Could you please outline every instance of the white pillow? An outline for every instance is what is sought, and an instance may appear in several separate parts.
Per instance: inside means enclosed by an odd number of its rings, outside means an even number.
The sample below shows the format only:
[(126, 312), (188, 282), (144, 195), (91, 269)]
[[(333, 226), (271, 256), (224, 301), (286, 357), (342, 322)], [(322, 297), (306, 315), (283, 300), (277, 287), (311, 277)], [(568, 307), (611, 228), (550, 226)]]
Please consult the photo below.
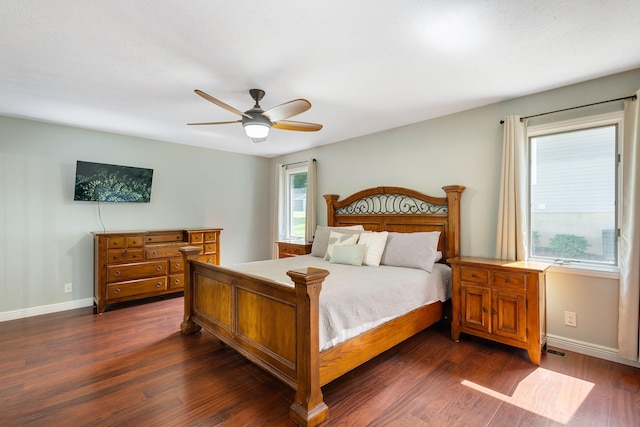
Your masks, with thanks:
[(360, 266), (363, 264), (364, 259), (367, 249), (365, 245), (357, 244), (355, 245), (339, 245), (333, 247), (333, 255), (331, 256), (330, 263)]
[(341, 233), (334, 231), (330, 231), (328, 247), (324, 259), (330, 261), (333, 253), (334, 246), (350, 245), (354, 245), (358, 243), (359, 234), (347, 234)]
[(389, 233), (385, 231), (380, 232), (361, 233), (358, 243), (366, 245), (367, 249), (364, 261), (364, 264), (370, 266), (379, 266), (385, 247)]
[(432, 272), (438, 250), (438, 245), (440, 233), (438, 230), (433, 232), (419, 232), (409, 233), (389, 232), (384, 254), (381, 260), (381, 264), (403, 267), (417, 268)]
[(311, 255), (318, 257), (324, 257), (327, 251), (330, 231), (335, 230), (345, 234), (358, 234), (365, 229), (362, 225), (354, 225), (356, 226), (335, 227), (317, 226), (312, 246)]

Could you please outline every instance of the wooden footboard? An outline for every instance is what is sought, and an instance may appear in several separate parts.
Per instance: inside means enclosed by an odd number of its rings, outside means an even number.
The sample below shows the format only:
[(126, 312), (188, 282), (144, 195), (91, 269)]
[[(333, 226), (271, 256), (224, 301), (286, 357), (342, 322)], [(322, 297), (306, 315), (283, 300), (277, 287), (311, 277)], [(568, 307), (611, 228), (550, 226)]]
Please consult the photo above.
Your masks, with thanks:
[(320, 384), (319, 351), (319, 296), (324, 278), (330, 273), (325, 270), (311, 268), (287, 272), (295, 284), (292, 288), (267, 279), (241, 273), (218, 266), (197, 261), (200, 248), (188, 247), (180, 249), (185, 258), (185, 310), (181, 330), (187, 335), (203, 328), (228, 345), (296, 390), (295, 399), (290, 409), (291, 419), (301, 425), (317, 425), (327, 418), (327, 407), (323, 400)]

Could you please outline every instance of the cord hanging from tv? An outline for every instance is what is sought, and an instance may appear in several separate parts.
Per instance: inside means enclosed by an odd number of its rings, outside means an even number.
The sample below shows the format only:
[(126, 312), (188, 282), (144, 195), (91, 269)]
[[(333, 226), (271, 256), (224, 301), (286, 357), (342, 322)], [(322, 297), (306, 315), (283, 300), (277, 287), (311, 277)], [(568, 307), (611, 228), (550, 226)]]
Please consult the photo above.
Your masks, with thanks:
[(76, 168), (74, 200), (85, 201), (112, 202), (141, 202), (146, 203), (150, 202), (152, 183), (153, 169), (81, 161), (77, 161)]

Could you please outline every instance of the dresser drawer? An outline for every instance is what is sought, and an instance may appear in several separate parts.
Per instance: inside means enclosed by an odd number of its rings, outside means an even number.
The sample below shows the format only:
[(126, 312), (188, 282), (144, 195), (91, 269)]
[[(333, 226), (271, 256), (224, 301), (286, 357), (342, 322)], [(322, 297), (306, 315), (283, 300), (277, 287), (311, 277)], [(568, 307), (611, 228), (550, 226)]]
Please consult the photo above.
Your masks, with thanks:
[(192, 244), (199, 244), (204, 242), (204, 233), (190, 233), (189, 236), (189, 243)]
[(137, 280), (107, 285), (107, 298), (112, 299), (121, 298), (135, 295), (152, 293), (168, 289), (167, 288), (167, 282), (166, 277), (158, 277), (156, 278)]
[(184, 240), (184, 233), (181, 231), (171, 231), (169, 232), (160, 232), (148, 233), (146, 237), (146, 244), (173, 242), (180, 242)]
[(488, 284), (488, 271), (480, 269), (472, 268), (461, 266), (460, 269), (460, 277), (461, 281), (468, 282), (477, 283)]
[(502, 289), (519, 290), (519, 291), (526, 290), (526, 275), (518, 274), (514, 273), (498, 272), (494, 272), (493, 277), (493, 285)]
[(146, 277), (162, 276), (167, 274), (167, 260), (163, 261), (150, 262), (131, 264), (111, 265), (107, 266), (107, 282), (111, 283), (131, 280)]
[(204, 253), (208, 254), (211, 253), (216, 253), (217, 251), (217, 244), (215, 243), (205, 243), (204, 246)]
[(213, 242), (217, 242), (217, 237), (218, 233), (216, 232), (205, 232), (204, 235), (204, 240), (206, 243)]
[(169, 260), (169, 273), (171, 274), (182, 273), (184, 270), (184, 260), (181, 258), (175, 258), (177, 259), (173, 259)]
[(181, 254), (179, 250), (185, 245), (182, 244), (174, 244), (170, 245), (153, 245), (145, 247), (145, 258), (148, 259), (168, 258), (175, 257), (179, 257)]
[(127, 247), (130, 248), (142, 247), (143, 245), (143, 239), (141, 235), (139, 236), (133, 236), (127, 237), (126, 242), (127, 240)]
[(206, 255), (202, 255), (198, 257), (198, 259), (199, 261), (211, 264), (218, 264), (217, 259), (217, 254), (208, 254)]
[(110, 249), (114, 249), (125, 248), (126, 246), (126, 238), (122, 236), (118, 236), (114, 237), (109, 237), (107, 240), (107, 248)]
[(122, 250), (111, 250), (107, 251), (107, 263), (111, 264), (122, 263), (126, 260), (126, 253), (124, 249), (120, 249)]
[(180, 289), (184, 288), (184, 274), (176, 274), (178, 275), (173, 275), (169, 276), (169, 279), (168, 288), (173, 290), (176, 289)]

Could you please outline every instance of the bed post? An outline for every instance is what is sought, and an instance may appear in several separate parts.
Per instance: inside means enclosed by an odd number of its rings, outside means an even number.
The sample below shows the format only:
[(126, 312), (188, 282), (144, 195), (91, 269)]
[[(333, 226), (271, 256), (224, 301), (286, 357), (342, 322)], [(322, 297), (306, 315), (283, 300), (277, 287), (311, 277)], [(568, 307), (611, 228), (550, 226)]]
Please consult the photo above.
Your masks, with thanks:
[(447, 248), (447, 252), (445, 255), (445, 260), (460, 256), (460, 202), (461, 194), (465, 189), (465, 187), (460, 185), (443, 186), (442, 188), (445, 192), (447, 197), (448, 219), (448, 226), (446, 240), (448, 243)]
[(328, 415), (328, 408), (324, 401), (320, 385), (319, 338), (319, 297), (323, 281), (329, 273), (325, 270), (313, 268), (304, 269), (287, 271), (287, 275), (294, 281), (297, 300), (296, 309), (296, 322), (297, 326), (296, 335), (296, 368), (297, 382), (295, 399), (290, 407), (289, 414), (291, 419), (300, 426), (315, 426), (324, 421)]
[(197, 332), (202, 328), (190, 319), (193, 312), (193, 305), (191, 267), (190, 260), (197, 260), (201, 250), (200, 247), (188, 246), (179, 249), (183, 255), (184, 263), (184, 317), (180, 327), (183, 334), (189, 334)]
[(331, 226), (335, 224), (335, 210), (334, 203), (338, 200), (339, 196), (340, 195), (332, 194), (322, 196), (325, 198), (327, 206), (327, 223), (330, 227)]

